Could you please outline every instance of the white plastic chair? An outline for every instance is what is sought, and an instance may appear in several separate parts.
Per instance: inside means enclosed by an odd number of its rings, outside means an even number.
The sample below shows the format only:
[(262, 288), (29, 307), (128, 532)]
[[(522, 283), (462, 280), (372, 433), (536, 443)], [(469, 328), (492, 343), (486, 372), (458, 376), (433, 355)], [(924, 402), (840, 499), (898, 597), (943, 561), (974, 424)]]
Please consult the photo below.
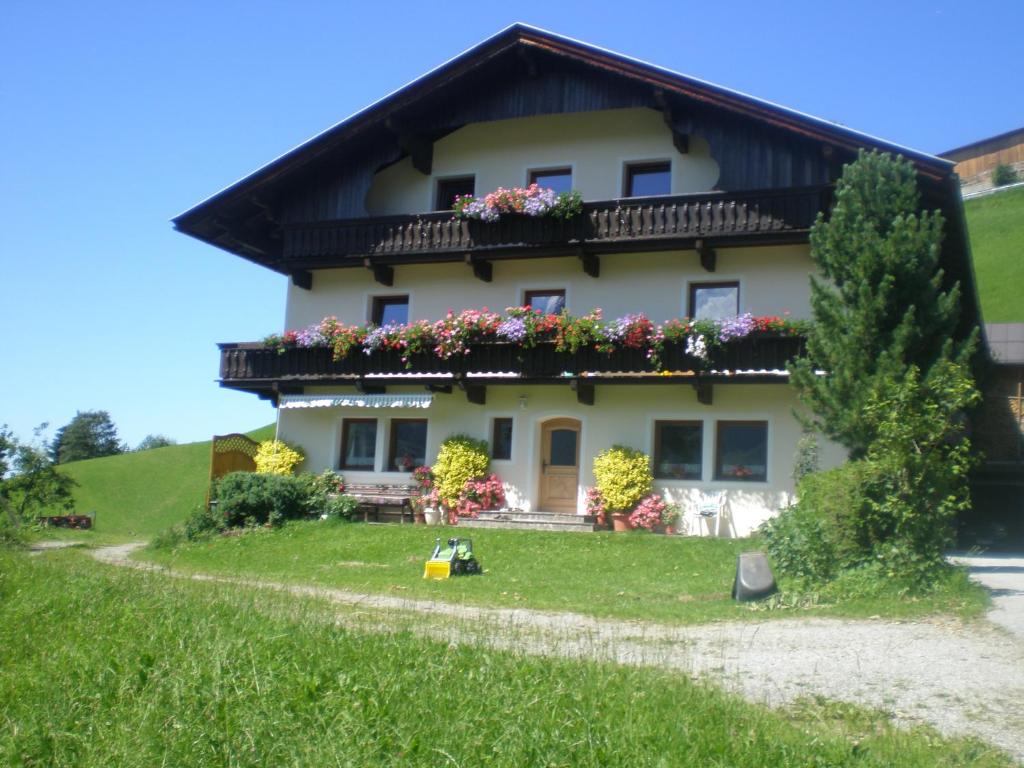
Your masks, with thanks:
[[(705, 493), (697, 506), (695, 517), (695, 524), (699, 532), (701, 521), (705, 522), (709, 535), (718, 535), (719, 525), (726, 496), (724, 490), (716, 493)], [(714, 531), (712, 534), (712, 522), (714, 526)]]

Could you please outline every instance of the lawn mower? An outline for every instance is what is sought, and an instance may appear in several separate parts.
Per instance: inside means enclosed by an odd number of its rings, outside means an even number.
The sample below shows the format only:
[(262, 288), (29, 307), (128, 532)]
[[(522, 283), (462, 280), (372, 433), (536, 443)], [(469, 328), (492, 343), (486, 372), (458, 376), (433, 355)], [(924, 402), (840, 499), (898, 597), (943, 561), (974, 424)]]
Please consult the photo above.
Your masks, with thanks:
[(446, 546), (442, 548), (441, 539), (437, 537), (432, 556), (425, 564), (424, 579), (446, 579), (453, 575), (469, 575), (482, 573), (482, 568), (473, 555), (473, 549), (472, 540), (467, 538), (448, 538)]

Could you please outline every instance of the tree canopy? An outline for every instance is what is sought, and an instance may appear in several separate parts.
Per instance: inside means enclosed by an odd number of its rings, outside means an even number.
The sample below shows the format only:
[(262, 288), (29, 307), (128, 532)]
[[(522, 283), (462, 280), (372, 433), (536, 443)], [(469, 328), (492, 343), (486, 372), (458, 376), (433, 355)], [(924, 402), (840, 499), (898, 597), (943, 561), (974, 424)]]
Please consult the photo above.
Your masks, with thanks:
[(54, 462), (60, 464), (122, 453), (125, 449), (118, 437), (116, 428), (108, 412), (100, 411), (79, 411), (69, 423), (58, 430), (50, 447), (50, 455)]

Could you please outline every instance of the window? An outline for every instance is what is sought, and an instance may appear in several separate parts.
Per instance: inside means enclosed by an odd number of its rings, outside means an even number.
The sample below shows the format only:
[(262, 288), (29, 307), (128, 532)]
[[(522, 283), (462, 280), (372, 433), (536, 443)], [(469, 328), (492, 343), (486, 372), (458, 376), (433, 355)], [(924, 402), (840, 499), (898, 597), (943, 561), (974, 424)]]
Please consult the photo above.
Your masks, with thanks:
[(475, 176), (466, 176), (457, 178), (441, 179), (437, 181), (435, 204), (434, 209), (440, 211), (452, 209), (456, 197), (475, 194)]
[(427, 424), (427, 419), (392, 419), (390, 425), (390, 434), (388, 460), (386, 471), (410, 472), (417, 467), (425, 465)]
[(767, 421), (722, 421), (717, 423), (715, 474), (715, 480), (767, 481)]
[(342, 440), (340, 464), (340, 468), (347, 469), (359, 469), (373, 471), (375, 467), (377, 424), (377, 419), (345, 419), (342, 426)]
[(492, 451), (492, 459), (499, 460), (510, 460), (512, 457), (512, 444), (513, 422), (512, 418), (503, 417), (493, 419), (492, 428), (492, 439), (491, 443)]
[(538, 170), (529, 171), (528, 184), (535, 183), (542, 187), (553, 189), (557, 193), (572, 192), (572, 172), (570, 168), (558, 168), (560, 169)]
[(700, 480), (702, 475), (702, 456), (703, 424), (699, 421), (656, 421), (654, 441), (654, 477), (662, 479), (691, 479)]
[(739, 282), (722, 282), (712, 283), (690, 284), (689, 294), (688, 316), (693, 319), (720, 319), (739, 315)]
[(404, 324), (408, 323), (408, 314), (409, 296), (380, 296), (372, 298), (371, 321), (379, 327), (390, 323)]
[(565, 308), (565, 289), (546, 289), (544, 290), (534, 290), (526, 291), (524, 297), (524, 305), (532, 308), (546, 314), (560, 314)]
[(624, 194), (628, 197), (663, 195), (671, 194), (671, 164), (667, 162), (632, 164), (626, 166), (625, 189)]

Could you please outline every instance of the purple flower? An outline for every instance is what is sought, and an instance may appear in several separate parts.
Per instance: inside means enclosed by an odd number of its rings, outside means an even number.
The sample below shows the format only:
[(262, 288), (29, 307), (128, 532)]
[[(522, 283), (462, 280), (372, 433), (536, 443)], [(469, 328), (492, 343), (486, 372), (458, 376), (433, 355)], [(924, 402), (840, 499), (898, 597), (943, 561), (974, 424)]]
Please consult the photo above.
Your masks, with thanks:
[(319, 323), (307, 327), (297, 332), (296, 339), (297, 346), (302, 347), (307, 347), (327, 346), (329, 341), (322, 331)]
[(496, 335), (509, 341), (519, 343), (525, 339), (527, 332), (525, 321), (519, 317), (513, 317), (507, 319), (499, 324), (496, 330)]
[(723, 319), (719, 321), (719, 337), (720, 341), (724, 342), (734, 339), (740, 339), (746, 337), (754, 328), (754, 321), (752, 315), (748, 313), (743, 315)]

